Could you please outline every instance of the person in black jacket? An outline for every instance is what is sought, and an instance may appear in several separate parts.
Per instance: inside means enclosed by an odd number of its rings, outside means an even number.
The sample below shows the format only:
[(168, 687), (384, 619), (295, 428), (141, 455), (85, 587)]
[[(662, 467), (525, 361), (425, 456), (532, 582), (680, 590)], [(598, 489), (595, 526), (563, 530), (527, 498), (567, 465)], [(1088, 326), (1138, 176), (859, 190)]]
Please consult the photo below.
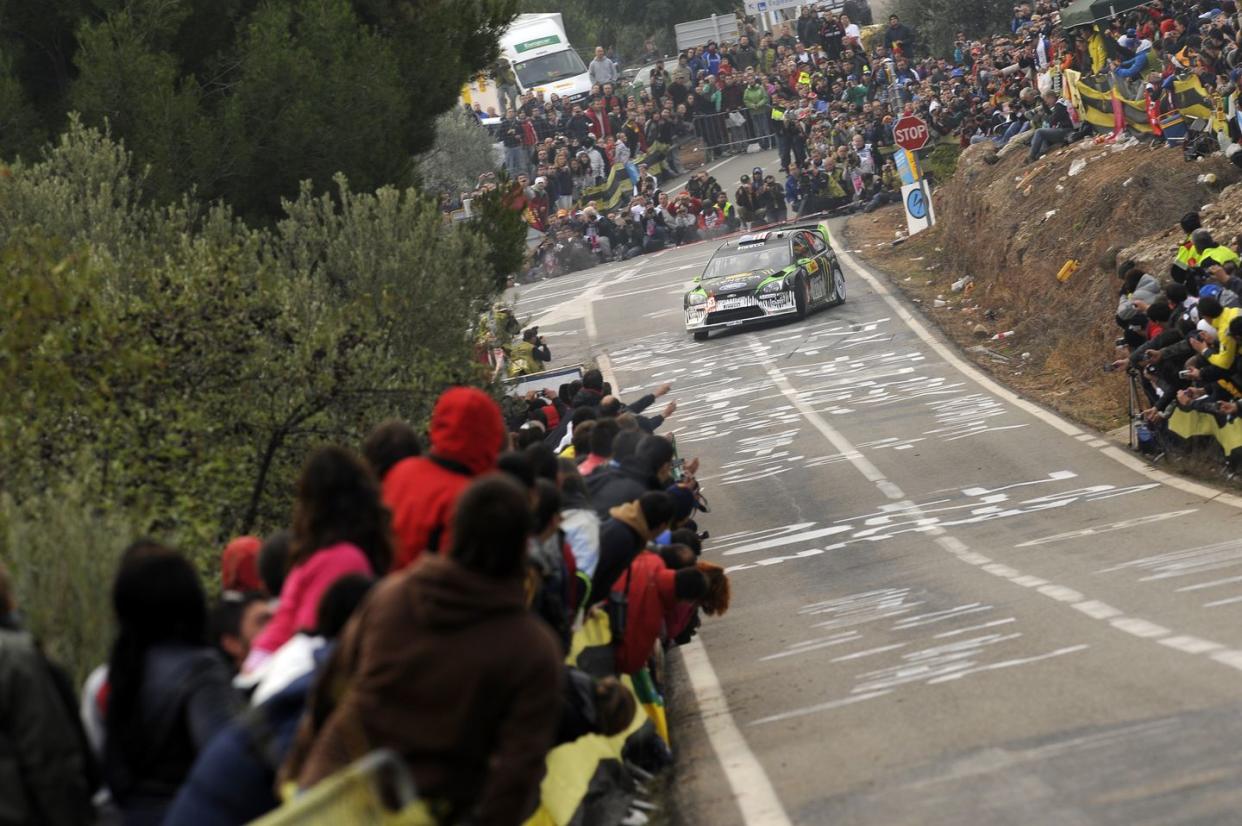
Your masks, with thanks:
[(1036, 161), (1055, 145), (1065, 143), (1073, 132), (1073, 126), (1066, 106), (1059, 101), (1056, 92), (1049, 91), (1044, 94), (1044, 104), (1047, 126), (1036, 130), (1033, 134), (1027, 164)]
[(593, 604), (607, 597), (611, 587), (648, 543), (663, 532), (670, 524), (674, 511), (673, 501), (663, 490), (646, 492), (635, 499), (612, 508), (600, 529), (599, 559), (585, 604)]
[(0, 698), (0, 800), (0, 823), (70, 826), (95, 822), (90, 800), (98, 779), (92, 775), (93, 764), (74, 702), (73, 689), (65, 672), (45, 657), (36, 639), (20, 626), (6, 568), (0, 562)]
[(647, 433), (652, 433), (677, 410), (677, 405), (675, 401), (667, 403), (661, 413), (651, 417), (640, 415), (659, 399), (671, 390), (671, 383), (666, 383), (656, 388), (654, 392), (643, 395), (637, 401), (627, 404), (614, 395), (608, 395), (603, 398), (599, 406), (599, 414), (603, 417), (615, 417), (627, 412), (635, 414), (642, 430)]
[(587, 478), (587, 485), (592, 504), (601, 517), (607, 516), (614, 507), (636, 500), (646, 492), (663, 490), (669, 478), (675, 451), (669, 440), (655, 436), (645, 436), (639, 443), (634, 455), (620, 460), (617, 467), (601, 468)]

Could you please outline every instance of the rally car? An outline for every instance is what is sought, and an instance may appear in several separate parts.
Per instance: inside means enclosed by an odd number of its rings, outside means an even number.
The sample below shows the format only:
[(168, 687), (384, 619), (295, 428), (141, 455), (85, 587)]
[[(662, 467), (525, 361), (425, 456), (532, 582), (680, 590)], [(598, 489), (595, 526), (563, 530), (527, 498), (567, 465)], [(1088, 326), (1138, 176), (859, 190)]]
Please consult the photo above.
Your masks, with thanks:
[(715, 253), (684, 298), (685, 324), (696, 340), (706, 339), (710, 330), (738, 326), (784, 316), (804, 317), (814, 310), (843, 303), (846, 299), (846, 287), (843, 273), (830, 242), (827, 224), (821, 222), (742, 236), (724, 243)]

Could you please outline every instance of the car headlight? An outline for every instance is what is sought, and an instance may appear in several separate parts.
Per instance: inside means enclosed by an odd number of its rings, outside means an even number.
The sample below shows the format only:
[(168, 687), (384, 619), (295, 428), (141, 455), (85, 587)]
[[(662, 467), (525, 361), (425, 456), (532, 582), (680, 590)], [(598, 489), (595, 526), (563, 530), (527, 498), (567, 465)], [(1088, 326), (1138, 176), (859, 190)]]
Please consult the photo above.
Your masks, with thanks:
[(692, 293), (687, 296), (687, 305), (692, 306), (702, 304), (707, 301), (707, 296), (702, 293)]
[(779, 280), (768, 283), (760, 289), (761, 294), (771, 294), (780, 292), (786, 289), (786, 286), (784, 282)]

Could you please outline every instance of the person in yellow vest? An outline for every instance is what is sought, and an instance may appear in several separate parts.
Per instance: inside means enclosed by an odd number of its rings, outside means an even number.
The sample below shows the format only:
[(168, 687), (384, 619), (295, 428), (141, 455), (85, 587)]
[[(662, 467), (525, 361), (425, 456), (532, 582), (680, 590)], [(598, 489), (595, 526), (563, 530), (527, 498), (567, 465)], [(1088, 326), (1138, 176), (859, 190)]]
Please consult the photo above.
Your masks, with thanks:
[(538, 327), (532, 327), (523, 332), (523, 340), (509, 350), (509, 377), (515, 377), (542, 372), (545, 368), (545, 363), (552, 358), (548, 346), (538, 334)]
[(1230, 323), (1239, 316), (1239, 307), (1223, 307), (1215, 294), (1200, 298), (1198, 305), (1200, 319), (1210, 323), (1216, 334), (1216, 347), (1214, 351), (1210, 342), (1202, 335), (1190, 337), (1190, 345), (1207, 365), (1227, 373), (1233, 366), (1238, 350), (1238, 341), (1229, 334)]
[(1183, 216), (1179, 223), (1182, 231), (1186, 233), (1186, 237), (1179, 247), (1176, 257), (1171, 266), (1170, 277), (1178, 283), (1185, 283), (1188, 270), (1196, 264), (1191, 263), (1192, 259), (1197, 259), (1197, 253), (1192, 238), (1192, 234), (1201, 227), (1201, 220), (1197, 212), (1190, 212)]

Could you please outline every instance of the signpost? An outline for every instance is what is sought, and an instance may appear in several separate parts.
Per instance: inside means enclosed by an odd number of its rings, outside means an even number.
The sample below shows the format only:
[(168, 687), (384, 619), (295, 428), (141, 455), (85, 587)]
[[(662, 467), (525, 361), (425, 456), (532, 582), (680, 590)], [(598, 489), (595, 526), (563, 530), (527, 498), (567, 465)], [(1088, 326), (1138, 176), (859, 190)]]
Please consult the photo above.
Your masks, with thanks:
[(903, 115), (895, 124), (893, 128), (895, 141), (898, 146), (910, 152), (916, 152), (924, 148), (930, 139), (930, 130), (926, 123), (919, 117), (912, 115)]
[(930, 131), (924, 120), (912, 115), (905, 115), (894, 124), (894, 138), (900, 149), (894, 156), (903, 184), (901, 193), (910, 237), (936, 223), (930, 192), (914, 153), (925, 147), (930, 139)]

